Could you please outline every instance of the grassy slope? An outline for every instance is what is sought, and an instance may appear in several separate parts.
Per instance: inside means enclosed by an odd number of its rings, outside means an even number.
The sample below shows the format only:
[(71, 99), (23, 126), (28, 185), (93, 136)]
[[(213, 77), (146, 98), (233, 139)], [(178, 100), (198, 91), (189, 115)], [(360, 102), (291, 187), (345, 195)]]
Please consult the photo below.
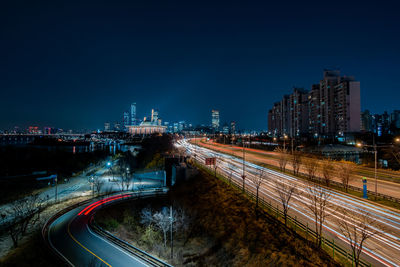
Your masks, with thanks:
[[(197, 254), (193, 254), (193, 247), (186, 245), (183, 249), (184, 254), (191, 255), (184, 259), (186, 264), (198, 266), (274, 266), (278, 265), (291, 266), (333, 266), (337, 265), (327, 254), (316, 248), (310, 243), (287, 228), (274, 218), (260, 211), (257, 218), (254, 208), (254, 204), (237, 191), (221, 181), (203, 172), (186, 183), (176, 186), (170, 191), (167, 202), (178, 203), (186, 210), (196, 214), (197, 219), (191, 235), (191, 240), (187, 244), (197, 242), (201, 248), (197, 250)], [(109, 220), (109, 216), (113, 214), (118, 216), (117, 221), (124, 224), (122, 216), (125, 212), (124, 209), (132, 209), (132, 205), (126, 205), (115, 206), (108, 211), (104, 210), (98, 214), (105, 219)], [(159, 206), (159, 200), (147, 201), (155, 206)], [(129, 234), (120, 232), (120, 234), (128, 238)], [(96, 221), (102, 221), (100, 217), (96, 216)], [(128, 224), (127, 226), (118, 229), (129, 229)], [(183, 244), (178, 241), (176, 245)], [(135, 243), (140, 245), (140, 241)]]
[(199, 230), (213, 235), (216, 240), (215, 249), (209, 258), (210, 264), (223, 265), (236, 265), (260, 266), (273, 265), (330, 266), (334, 264), (329, 256), (315, 248), (305, 240), (286, 228), (278, 221), (266, 214), (262, 213), (257, 218), (254, 208), (254, 204), (245, 198), (241, 194), (224, 183), (201, 171), (199, 176), (184, 185), (172, 190), (171, 194), (188, 209), (196, 210), (199, 216)]

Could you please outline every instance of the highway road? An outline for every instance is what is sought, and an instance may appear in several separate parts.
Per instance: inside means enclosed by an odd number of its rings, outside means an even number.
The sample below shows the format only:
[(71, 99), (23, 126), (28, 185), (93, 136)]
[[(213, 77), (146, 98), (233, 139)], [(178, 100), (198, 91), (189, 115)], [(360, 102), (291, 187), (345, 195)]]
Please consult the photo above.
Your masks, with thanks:
[[(324, 236), (330, 239), (334, 239), (336, 244), (341, 244), (345, 247), (349, 248), (347, 238), (340, 232), (338, 224), (343, 217), (341, 212), (344, 209), (356, 215), (363, 211), (369, 212), (371, 218), (375, 219), (377, 224), (373, 226), (378, 230), (380, 234), (374, 236), (365, 242), (364, 247), (364, 252), (362, 257), (374, 265), (379, 266), (400, 266), (400, 214), (397, 210), (388, 208), (377, 204), (336, 191), (329, 189), (321, 188), (331, 194), (327, 211), (329, 216), (326, 219), (323, 229)], [(277, 192), (278, 188), (275, 181), (278, 180), (286, 184), (296, 185), (298, 192), (291, 200), (289, 214), (303, 223), (312, 227), (316, 224), (313, 215), (307, 206), (310, 202), (307, 193), (307, 187), (313, 186), (303, 180), (265, 168), (249, 162), (245, 162), (245, 178), (246, 187), (254, 192), (256, 188), (249, 178), (255, 175), (259, 175), (261, 169), (265, 172), (266, 177), (260, 188), (260, 197), (269, 202), (275, 206), (280, 205), (279, 197)], [(232, 177), (238, 184), (242, 184), (242, 159), (229, 155), (221, 153), (202, 147), (191, 144), (186, 140), (182, 140), (177, 144), (186, 149), (187, 153), (203, 164), (206, 157), (217, 157), (217, 162), (218, 172), (226, 177)]]
[[(400, 172), (391, 170), (378, 169), (377, 173), (378, 181), (377, 191), (379, 193), (394, 197), (400, 198), (400, 176)], [(279, 153), (270, 151), (266, 151), (258, 149), (249, 148), (245, 148), (246, 152), (246, 156), (248, 160), (258, 164), (262, 163), (274, 166), (279, 168)], [(368, 189), (374, 192), (375, 188), (374, 168), (356, 165), (358, 166), (354, 166), (354, 173), (353, 175), (354, 179), (349, 180), (349, 184), (356, 187), (361, 188), (363, 187), (362, 177), (366, 177), (368, 181)], [(205, 142), (204, 140), (196, 140), (195, 144), (198, 144), (207, 148), (236, 156), (241, 158), (243, 148), (241, 147), (221, 144), (210, 141)], [(307, 172), (303, 165), (302, 167), (301, 165), (300, 172), (306, 175)], [(340, 183), (341, 181), (338, 176), (333, 176), (333, 180)], [(321, 166), (317, 172), (317, 175), (322, 176)], [(286, 169), (288, 170), (292, 170), (291, 164), (287, 164)], [(340, 165), (336, 165), (338, 169)]]
[[(123, 193), (102, 199), (95, 200), (85, 205), (73, 209), (62, 215), (52, 222), (48, 227), (47, 236), (49, 243), (53, 250), (61, 256), (67, 262), (72, 266), (149, 266), (145, 259), (140, 258), (99, 235), (95, 233), (90, 229), (89, 222), (96, 211), (103, 206), (123, 200), (126, 200), (136, 196), (137, 193)], [(148, 190), (141, 193), (142, 198), (144, 196), (155, 195), (154, 190)]]

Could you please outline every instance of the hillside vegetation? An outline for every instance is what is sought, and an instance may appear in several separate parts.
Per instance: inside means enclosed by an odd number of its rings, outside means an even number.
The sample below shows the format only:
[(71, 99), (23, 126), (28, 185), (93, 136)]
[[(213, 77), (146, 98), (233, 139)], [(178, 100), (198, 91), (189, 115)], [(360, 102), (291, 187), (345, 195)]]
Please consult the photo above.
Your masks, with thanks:
[(165, 200), (155, 199), (126, 204), (104, 210), (96, 215), (96, 219), (102, 226), (107, 228), (117, 235), (163, 259), (169, 259), (169, 248), (159, 249), (162, 242), (162, 236), (154, 228), (150, 229), (140, 223), (141, 217), (141, 211), (146, 205), (151, 204), (153, 209), (170, 205), (183, 209), (191, 219), (187, 221), (189, 225), (174, 233), (174, 260), (169, 262), (177, 266), (277, 266), (333, 266), (338, 265), (327, 254), (287, 228), (273, 217), (262, 212), (255, 216), (254, 205), (239, 192), (204, 172), (200, 172), (196, 177), (173, 188)]

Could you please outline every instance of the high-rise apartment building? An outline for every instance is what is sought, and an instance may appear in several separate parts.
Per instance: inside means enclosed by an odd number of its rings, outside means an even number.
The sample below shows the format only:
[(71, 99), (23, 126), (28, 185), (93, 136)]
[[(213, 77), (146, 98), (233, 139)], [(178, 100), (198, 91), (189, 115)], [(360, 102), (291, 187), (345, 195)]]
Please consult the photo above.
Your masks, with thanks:
[(364, 132), (371, 132), (376, 134), (380, 136), (387, 134), (396, 134), (396, 135), (400, 133), (400, 110), (395, 110), (390, 114), (386, 111), (381, 114), (371, 114), (369, 110), (365, 110), (365, 111), (361, 113), (361, 130)]
[(220, 124), (219, 115), (219, 111), (217, 110), (212, 110), (212, 128), (216, 131), (218, 131)]
[(319, 84), (312, 85), (311, 90), (308, 92), (300, 88), (294, 88), (292, 95), (285, 95), (280, 102), (276, 102), (268, 114), (268, 128), (270, 133), (276, 136), (284, 136), (282, 135), (297, 136), (304, 134), (343, 135), (344, 133), (360, 131), (361, 124), (360, 117), (360, 83), (356, 81), (352, 77), (340, 76), (340, 71), (336, 70), (325, 70), (323, 77)]
[(391, 124), (393, 128), (400, 129), (400, 110), (394, 110), (391, 114)]
[(372, 132), (373, 130), (372, 119), (372, 115), (371, 115), (369, 110), (365, 110), (365, 111), (361, 113), (361, 131), (366, 132)]

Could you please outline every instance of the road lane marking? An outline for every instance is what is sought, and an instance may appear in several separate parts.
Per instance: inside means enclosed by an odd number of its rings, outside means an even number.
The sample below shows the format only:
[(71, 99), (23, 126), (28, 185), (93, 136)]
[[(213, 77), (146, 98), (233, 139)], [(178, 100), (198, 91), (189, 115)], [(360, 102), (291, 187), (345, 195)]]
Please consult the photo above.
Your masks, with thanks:
[(91, 231), (87, 223), (86, 226), (89, 232), (94, 236), (102, 240), (119, 250), (128, 256), (143, 264), (144, 266), (148, 265), (145, 263), (137, 256), (130, 254), (122, 248), (108, 241), (107, 239), (103, 238), (99, 235)]
[(94, 253), (83, 245), (71, 234), (70, 229), (70, 224), (72, 223), (72, 219), (68, 224), (67, 229), (68, 233), (73, 240), (83, 248), (94, 256), (100, 260), (105, 264), (110, 267), (112, 267), (111, 265), (101, 258)]

